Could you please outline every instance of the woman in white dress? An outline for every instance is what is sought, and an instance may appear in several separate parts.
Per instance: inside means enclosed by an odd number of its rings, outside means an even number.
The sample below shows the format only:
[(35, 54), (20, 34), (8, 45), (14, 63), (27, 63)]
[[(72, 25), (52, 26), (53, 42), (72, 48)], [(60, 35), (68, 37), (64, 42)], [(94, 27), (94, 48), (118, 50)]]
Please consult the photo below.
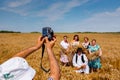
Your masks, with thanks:
[(61, 48), (60, 55), (60, 60), (63, 65), (66, 66), (69, 64), (68, 54), (69, 54), (70, 45), (67, 39), (68, 37), (67, 36), (63, 36), (63, 39), (60, 43)]

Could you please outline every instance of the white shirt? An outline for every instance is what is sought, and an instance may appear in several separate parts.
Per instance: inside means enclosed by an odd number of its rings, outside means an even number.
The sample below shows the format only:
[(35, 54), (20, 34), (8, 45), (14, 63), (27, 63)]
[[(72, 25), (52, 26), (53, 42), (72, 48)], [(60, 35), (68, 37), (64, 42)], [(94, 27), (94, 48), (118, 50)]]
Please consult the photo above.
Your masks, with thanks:
[[(85, 74), (89, 74), (89, 71), (88, 60), (85, 54), (80, 54), (80, 55), (76, 54), (73, 56), (73, 66), (76, 67), (80, 68), (82, 65), (86, 65), (86, 68), (84, 69), (75, 70), (75, 72), (79, 73), (84, 72)], [(83, 56), (85, 62), (83, 64), (82, 57)], [(77, 55), (77, 64), (76, 61), (76, 55)]]
[(70, 45), (70, 44), (66, 42), (64, 41), (65, 40), (61, 41), (60, 45), (65, 49), (67, 49)]
[[(76, 54), (73, 56), (73, 66), (77, 67), (81, 67), (83, 65), (87, 65), (88, 64), (88, 60), (85, 54), (81, 54), (80, 55)], [(83, 63), (81, 57), (82, 59), (82, 55), (83, 55), (83, 57), (85, 61), (85, 63)], [(77, 59), (77, 64), (76, 61), (76, 55), (78, 56)]]

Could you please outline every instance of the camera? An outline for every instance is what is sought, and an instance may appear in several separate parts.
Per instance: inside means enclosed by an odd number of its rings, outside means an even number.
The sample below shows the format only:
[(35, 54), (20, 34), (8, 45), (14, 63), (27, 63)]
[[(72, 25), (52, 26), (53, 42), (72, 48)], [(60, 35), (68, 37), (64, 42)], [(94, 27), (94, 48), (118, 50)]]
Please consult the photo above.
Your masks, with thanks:
[[(49, 42), (50, 41), (53, 40), (54, 33), (51, 27), (43, 27), (42, 30), (42, 37), (45, 38), (43, 37), (48, 37)], [(43, 66), (42, 63), (43, 55), (44, 57), (45, 44), (42, 44), (42, 54), (41, 59), (40, 66), (43, 71), (48, 72), (50, 71), (50, 69), (46, 70)]]
[(42, 37), (48, 37), (48, 40), (51, 41), (53, 39), (54, 33), (52, 29), (53, 28), (47, 27), (43, 27), (42, 30)]

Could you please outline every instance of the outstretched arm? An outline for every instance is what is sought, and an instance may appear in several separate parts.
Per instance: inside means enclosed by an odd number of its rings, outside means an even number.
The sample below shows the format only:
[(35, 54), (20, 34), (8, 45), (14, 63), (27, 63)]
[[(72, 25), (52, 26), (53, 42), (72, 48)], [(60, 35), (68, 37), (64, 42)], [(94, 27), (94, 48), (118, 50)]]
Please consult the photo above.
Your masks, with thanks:
[(101, 56), (102, 55), (102, 51), (100, 47), (99, 52), (99, 56)]
[(14, 57), (21, 57), (25, 58), (33, 52), (39, 49), (42, 45), (44, 41), (44, 37), (42, 40), (42, 37), (39, 37), (36, 45), (27, 49), (24, 50), (20, 52), (13, 56)]
[(57, 61), (52, 49), (56, 41), (55, 37), (54, 40), (50, 41), (49, 42), (48, 38), (44, 39), (46, 40), (46, 46), (49, 59), (50, 65), (50, 77), (51, 77), (55, 80), (60, 80), (60, 68)]

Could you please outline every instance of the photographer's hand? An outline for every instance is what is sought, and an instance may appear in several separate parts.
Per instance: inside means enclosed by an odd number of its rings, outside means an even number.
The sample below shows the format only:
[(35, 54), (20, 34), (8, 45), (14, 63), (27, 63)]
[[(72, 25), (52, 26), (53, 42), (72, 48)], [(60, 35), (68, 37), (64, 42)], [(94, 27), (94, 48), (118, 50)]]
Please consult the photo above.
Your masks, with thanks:
[(50, 77), (54, 79), (55, 80), (59, 80), (60, 78), (60, 68), (57, 61), (55, 56), (52, 50), (53, 47), (56, 41), (56, 38), (53, 38), (53, 40), (49, 41), (47, 37), (45, 39), (45, 43), (47, 50), (48, 55), (50, 64)]
[(37, 44), (34, 46), (24, 50), (18, 53), (14, 56), (12, 57), (21, 57), (25, 58), (33, 52), (39, 49), (39, 47), (40, 49), (45, 39), (44, 37), (42, 40), (42, 37), (39, 37), (37, 41)]

